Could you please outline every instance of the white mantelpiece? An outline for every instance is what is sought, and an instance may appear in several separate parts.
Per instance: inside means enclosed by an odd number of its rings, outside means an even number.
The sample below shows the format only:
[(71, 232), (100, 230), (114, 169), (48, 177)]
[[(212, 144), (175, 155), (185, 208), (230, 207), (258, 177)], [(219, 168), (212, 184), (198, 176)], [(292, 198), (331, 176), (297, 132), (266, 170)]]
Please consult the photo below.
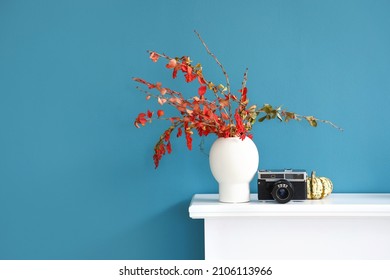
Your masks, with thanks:
[(205, 219), (205, 259), (212, 259), (375, 259), (390, 259), (390, 194), (333, 194), (322, 200), (293, 201), (286, 204), (279, 204), (273, 201), (257, 201), (257, 194), (251, 194), (251, 201), (247, 203), (231, 204), (218, 202), (218, 194), (195, 194), (188, 209), (192, 219)]

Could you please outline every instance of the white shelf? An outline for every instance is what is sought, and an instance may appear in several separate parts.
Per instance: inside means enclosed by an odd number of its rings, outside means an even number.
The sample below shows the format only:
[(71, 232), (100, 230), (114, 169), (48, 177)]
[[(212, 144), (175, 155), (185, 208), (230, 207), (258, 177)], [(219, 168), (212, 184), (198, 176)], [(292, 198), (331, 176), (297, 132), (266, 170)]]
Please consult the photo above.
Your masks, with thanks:
[(368, 260), (390, 259), (390, 194), (339, 194), (335, 193), (322, 200), (292, 201), (286, 204), (279, 204), (274, 201), (257, 201), (257, 194), (252, 194), (250, 202), (235, 204), (218, 202), (218, 194), (195, 194), (189, 208), (190, 217), (194, 219), (204, 219), (205, 251), (205, 259), (250, 259), (299, 260), (320, 259)]
[(194, 219), (201, 219), (213, 217), (236, 217), (245, 216), (245, 217), (290, 216), (302, 217), (311, 216), (390, 216), (390, 194), (345, 194), (335, 193), (321, 200), (292, 201), (285, 204), (280, 204), (274, 201), (261, 201), (257, 200), (257, 194), (251, 194), (251, 200), (247, 203), (239, 203), (235, 204), (229, 203), (222, 203), (218, 201), (218, 194), (198, 194), (194, 195), (189, 208), (190, 217)]

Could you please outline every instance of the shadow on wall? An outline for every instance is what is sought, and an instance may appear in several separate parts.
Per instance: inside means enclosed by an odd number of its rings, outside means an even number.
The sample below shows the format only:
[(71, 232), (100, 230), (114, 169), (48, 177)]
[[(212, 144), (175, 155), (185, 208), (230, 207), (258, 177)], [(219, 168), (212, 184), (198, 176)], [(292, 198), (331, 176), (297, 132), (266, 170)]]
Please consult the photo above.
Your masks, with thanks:
[[(104, 256), (100, 252), (96, 252), (95, 256), (100, 256), (101, 259), (123, 259), (146, 260), (156, 260), (195, 259), (204, 259), (204, 251), (203, 220), (194, 220), (189, 218), (188, 209), (191, 200), (186, 200), (172, 206), (145, 220), (142, 223), (133, 225), (127, 232), (118, 236), (106, 244), (102, 244), (101, 248)], [(186, 252), (178, 255), (174, 252)], [(178, 246), (182, 250), (177, 250)], [(110, 252), (108, 256), (106, 252)]]

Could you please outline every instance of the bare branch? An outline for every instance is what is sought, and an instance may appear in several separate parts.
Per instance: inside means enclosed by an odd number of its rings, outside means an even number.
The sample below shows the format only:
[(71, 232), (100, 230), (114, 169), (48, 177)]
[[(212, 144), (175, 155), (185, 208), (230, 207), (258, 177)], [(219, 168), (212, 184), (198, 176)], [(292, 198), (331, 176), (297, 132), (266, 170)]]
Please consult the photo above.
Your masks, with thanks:
[(243, 79), (242, 84), (241, 90), (243, 90), (246, 86), (247, 80), (248, 68), (246, 68)]
[(228, 75), (224, 67), (220, 62), (218, 59), (210, 50), (200, 35), (195, 29), (194, 31), (196, 35), (197, 35), (199, 39), (202, 43), (209, 55), (213, 57), (213, 58), (217, 63), (220, 67), (226, 79), (226, 84), (228, 91), (229, 95), (231, 93), (230, 88), (230, 84)]
[(162, 57), (168, 60), (174, 59), (164, 54), (161, 54), (154, 51), (147, 50), (147, 53), (152, 54), (150, 53), (155, 53), (156, 54), (160, 57)]
[(228, 93), (229, 103), (228, 107), (229, 115), (229, 125), (231, 125), (232, 114), (231, 110), (232, 110), (230, 101), (231, 97), (231, 92), (229, 78), (227, 73), (224, 67), (218, 59), (210, 50), (200, 35), (195, 29), (194, 32), (202, 43), (209, 55), (213, 57), (213, 58), (220, 67), (225, 77), (226, 81), (226, 86)]
[(339, 127), (330, 121), (326, 120), (323, 120), (315, 118), (316, 121), (324, 123), (330, 125), (335, 128), (341, 131), (344, 131), (344, 129), (340, 127)]

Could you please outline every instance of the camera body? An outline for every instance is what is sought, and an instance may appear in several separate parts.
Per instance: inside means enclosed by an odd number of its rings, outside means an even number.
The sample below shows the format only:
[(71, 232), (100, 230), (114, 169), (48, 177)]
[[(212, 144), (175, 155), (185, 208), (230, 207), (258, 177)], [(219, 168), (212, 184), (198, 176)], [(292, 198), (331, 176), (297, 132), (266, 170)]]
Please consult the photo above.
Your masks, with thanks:
[(258, 170), (258, 200), (275, 200), (280, 203), (286, 203), (292, 200), (307, 200), (307, 183), (306, 185), (307, 174), (305, 170), (283, 169), (285, 170)]

